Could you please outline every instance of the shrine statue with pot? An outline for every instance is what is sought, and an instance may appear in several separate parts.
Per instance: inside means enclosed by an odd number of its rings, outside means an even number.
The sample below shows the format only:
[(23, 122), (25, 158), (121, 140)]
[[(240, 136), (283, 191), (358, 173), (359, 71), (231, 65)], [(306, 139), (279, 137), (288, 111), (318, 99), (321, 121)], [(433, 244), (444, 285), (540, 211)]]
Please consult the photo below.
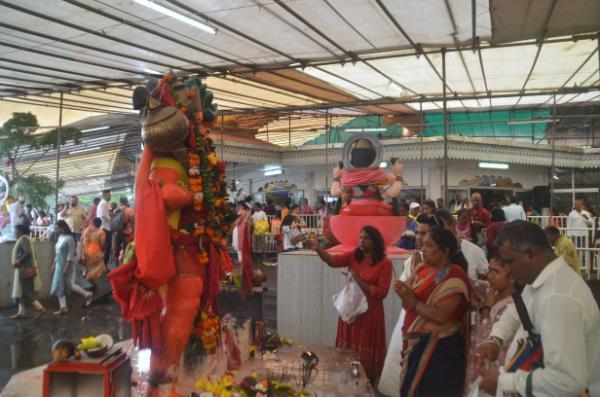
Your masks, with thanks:
[(403, 167), (399, 161), (392, 160), (392, 172), (388, 175), (380, 166), (382, 159), (382, 146), (376, 137), (366, 134), (356, 134), (346, 141), (343, 148), (342, 161), (333, 171), (334, 178), (331, 188), (331, 195), (339, 198), (336, 207), (336, 214), (330, 218), (332, 232), (341, 243), (329, 250), (333, 252), (343, 252), (355, 249), (358, 245), (360, 230), (367, 225), (373, 226), (380, 230), (388, 247), (387, 253), (402, 253), (406, 251), (390, 245), (398, 240), (404, 228), (406, 219), (393, 211), (393, 207), (385, 202), (390, 199), (396, 199), (400, 192), (403, 180)]
[(144, 148), (136, 175), (135, 200), (135, 225), (134, 240), (127, 248), (124, 263), (109, 274), (115, 298), (121, 304), (124, 318), (133, 323), (133, 338), (139, 348), (151, 348), (150, 385), (156, 387), (159, 383), (170, 380), (167, 372), (173, 365), (177, 365), (194, 330), (201, 323), (199, 319), (202, 311), (214, 313), (220, 278), (233, 267), (226, 251), (227, 243), (226, 236), (236, 215), (230, 212), (227, 204), (224, 163), (217, 160), (214, 146), (208, 134), (216, 109), (210, 93), (197, 77), (180, 80), (172, 76), (167, 76), (159, 81), (152, 81), (134, 91), (134, 108), (140, 110)]

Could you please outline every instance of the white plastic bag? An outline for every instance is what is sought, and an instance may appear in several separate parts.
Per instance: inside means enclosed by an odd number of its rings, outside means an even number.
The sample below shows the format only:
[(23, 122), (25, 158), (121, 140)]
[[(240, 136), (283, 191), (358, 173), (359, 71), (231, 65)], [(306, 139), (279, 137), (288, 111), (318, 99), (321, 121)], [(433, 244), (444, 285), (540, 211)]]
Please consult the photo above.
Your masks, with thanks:
[(368, 304), (366, 296), (357, 283), (356, 283), (351, 274), (349, 274), (344, 288), (339, 292), (333, 296), (333, 303), (339, 314), (341, 319), (347, 323), (350, 324), (359, 316), (368, 310)]

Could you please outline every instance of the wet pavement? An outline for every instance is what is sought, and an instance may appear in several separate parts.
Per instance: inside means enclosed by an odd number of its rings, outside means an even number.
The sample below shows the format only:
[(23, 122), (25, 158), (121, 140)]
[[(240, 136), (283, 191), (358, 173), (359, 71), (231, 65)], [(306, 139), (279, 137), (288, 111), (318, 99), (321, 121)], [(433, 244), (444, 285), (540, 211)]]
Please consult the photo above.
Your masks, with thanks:
[[(37, 320), (33, 319), (34, 309), (28, 309), (28, 318), (24, 320), (13, 320), (9, 317), (17, 311), (16, 307), (0, 310), (0, 366), (0, 390), (7, 384), (11, 376), (18, 372), (47, 363), (51, 360), (50, 349), (53, 343), (59, 339), (66, 339), (77, 344), (82, 337), (94, 336), (100, 334), (108, 334), (112, 336), (115, 342), (131, 338), (131, 328), (128, 322), (121, 319), (119, 306), (109, 295), (97, 300), (89, 307), (83, 308), (84, 298), (76, 294), (72, 294), (68, 299), (69, 314), (63, 316), (53, 315), (52, 312), (58, 309), (58, 303), (56, 297), (42, 302), (50, 311), (47, 315)], [(107, 286), (105, 282), (99, 284), (99, 291), (107, 291)], [(96, 294), (101, 297), (101, 292)]]

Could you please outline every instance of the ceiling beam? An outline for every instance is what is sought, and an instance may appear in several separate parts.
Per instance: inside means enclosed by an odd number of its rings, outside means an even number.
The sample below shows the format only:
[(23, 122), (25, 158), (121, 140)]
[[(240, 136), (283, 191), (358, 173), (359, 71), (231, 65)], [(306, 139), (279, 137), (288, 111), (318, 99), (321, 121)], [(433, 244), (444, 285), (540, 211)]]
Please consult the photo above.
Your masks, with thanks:
[[(339, 108), (343, 106), (352, 108), (357, 107), (398, 104), (405, 104), (418, 103), (424, 99), (420, 98), (399, 99), (387, 98), (382, 98), (374, 100), (361, 100), (353, 102), (337, 103), (327, 103), (320, 105), (314, 105), (269, 109), (245, 109), (243, 113), (268, 113), (272, 112), (279, 113), (286, 113), (300, 111), (332, 109)], [(596, 91), (600, 91), (600, 86), (594, 84), (594, 86), (571, 88), (565, 88), (561, 90), (551, 90), (528, 92), (524, 93), (523, 96), (528, 96), (547, 95), (567, 93), (578, 93)], [(475, 95), (466, 95), (449, 98), (451, 100), (472, 100), (488, 98), (498, 98), (513, 97), (520, 94), (516, 92), (514, 93), (491, 94)], [(442, 101), (443, 97), (427, 97), (427, 101)], [(225, 114), (236, 114), (241, 112), (236, 110), (229, 112), (222, 112)]]

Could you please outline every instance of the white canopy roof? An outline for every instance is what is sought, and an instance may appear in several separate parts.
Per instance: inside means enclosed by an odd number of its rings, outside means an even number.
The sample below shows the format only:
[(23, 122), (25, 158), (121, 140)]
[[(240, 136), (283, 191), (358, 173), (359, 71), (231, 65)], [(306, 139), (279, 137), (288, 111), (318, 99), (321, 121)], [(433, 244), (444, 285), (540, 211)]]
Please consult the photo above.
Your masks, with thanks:
[[(426, 0), (184, 0), (46, 0), (0, 0), (0, 99), (14, 105), (59, 107), (58, 91), (64, 92), (64, 108), (84, 114), (130, 113), (131, 86), (168, 72), (208, 74), (208, 83), (222, 112), (267, 113), (273, 117), (253, 118), (252, 128), (264, 133), (269, 124), (290, 113), (317, 109), (324, 126), (324, 109), (340, 117), (359, 114), (394, 114), (442, 108), (443, 83), (442, 47), (447, 49), (445, 66), (449, 110), (477, 110), (491, 107), (552, 106), (554, 92), (559, 105), (599, 102), (598, 35), (600, 28), (600, 2), (596, 0)], [(142, 4), (146, 1), (217, 29), (215, 36)], [(298, 144), (307, 134), (300, 126)], [(6, 105), (0, 117), (6, 118)], [(40, 123), (54, 125), (54, 120)]]

